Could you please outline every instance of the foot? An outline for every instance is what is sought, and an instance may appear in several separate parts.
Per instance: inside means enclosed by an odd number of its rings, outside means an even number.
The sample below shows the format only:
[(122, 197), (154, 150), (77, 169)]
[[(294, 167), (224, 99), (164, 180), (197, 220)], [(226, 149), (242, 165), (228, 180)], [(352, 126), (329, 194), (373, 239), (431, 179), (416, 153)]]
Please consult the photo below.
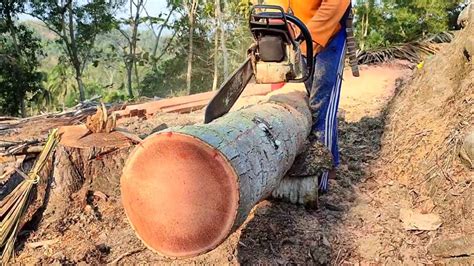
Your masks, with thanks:
[(292, 177), (286, 176), (281, 182), (279, 186), (272, 193), (272, 197), (276, 199), (282, 200), (290, 203), (303, 205), (308, 208), (315, 209), (317, 208), (318, 198), (318, 179), (316, 176), (304, 177)]
[(317, 208), (319, 186), (320, 182), (319, 177), (325, 172), (329, 171), (333, 168), (332, 163), (332, 156), (328, 149), (319, 141), (317, 137), (312, 135), (306, 144), (306, 148), (296, 159), (293, 165), (281, 182), (278, 188), (273, 191), (272, 196), (277, 199), (283, 200), (295, 204), (302, 204), (309, 208)]

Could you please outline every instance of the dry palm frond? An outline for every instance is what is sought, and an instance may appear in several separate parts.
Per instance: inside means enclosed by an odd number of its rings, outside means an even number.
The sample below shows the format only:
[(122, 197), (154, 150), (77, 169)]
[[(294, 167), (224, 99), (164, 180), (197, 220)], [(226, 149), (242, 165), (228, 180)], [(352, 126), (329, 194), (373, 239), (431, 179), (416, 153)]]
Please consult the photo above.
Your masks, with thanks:
[(414, 63), (420, 62), (425, 57), (436, 53), (439, 49), (439, 43), (443, 43), (450, 42), (453, 38), (455, 34), (448, 32), (442, 32), (420, 41), (397, 45), (391, 47), (375, 49), (366, 51), (358, 51), (357, 56), (359, 64), (373, 64), (386, 62), (393, 59), (398, 59), (407, 60)]
[(43, 168), (59, 140), (58, 129), (54, 129), (50, 134), (46, 143), (42, 151), (28, 175), (17, 169), (16, 170), (24, 179), (10, 194), (0, 201), (0, 233), (1, 265), (6, 265), (13, 254), (15, 241), (19, 230), (21, 220), (28, 208), (31, 199), (30, 194), (34, 185), (40, 181), (39, 173)]
[(398, 59), (407, 60), (414, 63), (421, 61), (423, 57), (436, 53), (439, 49), (436, 44), (428, 43), (417, 42), (415, 43), (411, 43), (399, 45), (387, 48), (383, 48), (369, 51), (360, 51), (358, 54), (358, 64), (369, 64), (382, 63), (394, 59)]
[(104, 103), (101, 102), (101, 106), (97, 106), (97, 109), (96, 114), (87, 117), (86, 119), (86, 123), (85, 124), (91, 133), (102, 133), (100, 132), (110, 133), (115, 128), (116, 124), (116, 116), (114, 115), (109, 116), (108, 113), (107, 109)]
[(442, 32), (431, 36), (423, 40), (422, 41), (422, 42), (441, 43), (448, 43), (452, 41), (454, 37), (454, 35), (452, 32), (446, 31), (448, 32)]

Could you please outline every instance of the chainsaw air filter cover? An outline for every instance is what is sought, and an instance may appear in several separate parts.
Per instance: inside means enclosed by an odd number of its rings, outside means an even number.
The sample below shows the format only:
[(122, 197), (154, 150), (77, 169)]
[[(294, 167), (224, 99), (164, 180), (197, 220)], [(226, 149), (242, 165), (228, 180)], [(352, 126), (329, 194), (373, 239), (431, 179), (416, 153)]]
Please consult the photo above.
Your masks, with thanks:
[(303, 67), (301, 57), (301, 52), (298, 48), (295, 52), (291, 45), (286, 45), (284, 49), (285, 49), (283, 60), (278, 62), (271, 62), (265, 61), (260, 57), (256, 62), (254, 66), (254, 72), (255, 80), (257, 84), (273, 84), (277, 83), (286, 82), (300, 78), (303, 76)]
[(281, 36), (269, 35), (268, 36), (264, 36), (259, 39), (258, 43), (258, 47), (259, 57), (261, 61), (266, 62), (282, 62), (285, 58), (286, 52), (285, 45)]

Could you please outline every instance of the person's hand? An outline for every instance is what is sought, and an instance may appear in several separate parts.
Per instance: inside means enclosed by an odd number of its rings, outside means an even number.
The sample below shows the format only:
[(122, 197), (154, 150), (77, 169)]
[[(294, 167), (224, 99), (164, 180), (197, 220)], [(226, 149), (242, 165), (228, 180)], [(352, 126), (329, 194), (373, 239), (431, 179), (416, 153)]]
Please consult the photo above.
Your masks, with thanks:
[(289, 27), (290, 34), (292, 35), (293, 39), (296, 39), (301, 33), (300, 29), (298, 27), (291, 23), (288, 23)]

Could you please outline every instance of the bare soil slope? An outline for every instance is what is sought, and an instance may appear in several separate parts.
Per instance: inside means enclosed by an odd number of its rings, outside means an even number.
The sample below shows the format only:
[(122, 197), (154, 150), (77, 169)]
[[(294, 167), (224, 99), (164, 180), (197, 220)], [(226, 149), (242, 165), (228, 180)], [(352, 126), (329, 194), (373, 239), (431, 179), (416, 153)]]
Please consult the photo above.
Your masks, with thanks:
[[(461, 163), (459, 155), (463, 140), (468, 133), (473, 131), (474, 75), (472, 56), (468, 54), (466, 47), (473, 44), (474, 26), (472, 22), (469, 27), (458, 33), (454, 41), (436, 56), (426, 61), (423, 68), (415, 76), (413, 80), (398, 92), (388, 111), (388, 119), (382, 143), (381, 157), (373, 167), (373, 180), (361, 187), (363, 191), (361, 199), (367, 200), (367, 206), (361, 205), (352, 212), (352, 217), (377, 221), (364, 224), (358, 233), (359, 253), (365, 259), (387, 262), (391, 261), (404, 262), (429, 263), (440, 259), (453, 257), (451, 262), (458, 261), (470, 265), (474, 265), (474, 257), (464, 257), (474, 254), (473, 180), (473, 171)], [(423, 213), (432, 213), (441, 216), (442, 226), (436, 231), (406, 231), (398, 224), (400, 208), (408, 208)], [(466, 240), (458, 246), (461, 251), (456, 251), (449, 240), (464, 236)], [(361, 213), (358, 209), (363, 207), (373, 209), (373, 217)], [(444, 248), (451, 251), (439, 252)]]
[[(412, 80), (398, 91), (387, 111), (387, 118), (379, 158), (369, 166), (369, 179), (355, 187), (354, 201), (339, 224), (339, 239), (343, 239), (342, 247), (351, 247), (346, 261), (351, 263), (370, 262), (385, 264), (405, 264), (409, 265), (439, 263), (444, 264), (473, 265), (474, 261), (473, 172), (468, 166), (463, 165), (459, 155), (463, 141), (466, 135), (473, 131), (474, 71), (468, 46), (472, 47), (474, 28), (472, 22), (469, 27), (458, 33), (453, 43), (449, 45), (436, 56), (426, 61), (423, 68), (417, 72)], [(426, 218), (431, 222), (435, 222), (433, 217), (439, 216), (442, 224), (431, 231), (421, 230), (407, 230), (401, 220), (406, 209), (421, 215), (410, 221), (415, 224)]]

